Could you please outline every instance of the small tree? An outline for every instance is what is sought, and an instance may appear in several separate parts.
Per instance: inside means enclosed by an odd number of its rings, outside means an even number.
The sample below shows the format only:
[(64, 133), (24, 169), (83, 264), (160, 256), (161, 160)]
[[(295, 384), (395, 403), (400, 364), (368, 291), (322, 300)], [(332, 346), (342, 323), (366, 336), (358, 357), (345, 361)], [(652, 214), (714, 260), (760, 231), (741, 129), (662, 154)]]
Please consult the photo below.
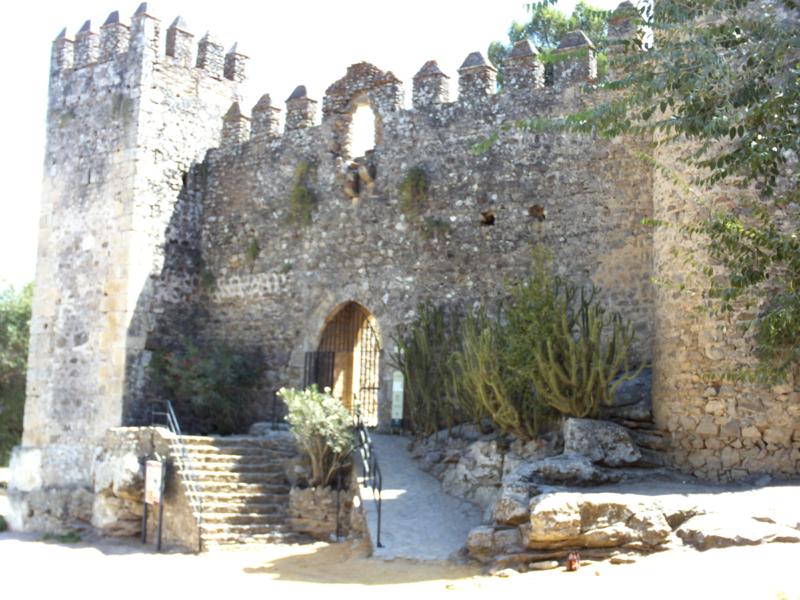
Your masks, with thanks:
[(315, 384), (302, 391), (291, 388), (283, 388), (277, 393), (287, 405), (287, 417), (291, 430), (308, 457), (311, 465), (311, 477), (308, 483), (314, 487), (324, 487), (331, 486), (343, 461), (353, 449), (352, 420), (350, 414), (341, 402), (330, 394), (329, 387), (320, 392)]
[(0, 291), (0, 465), (6, 464), (12, 448), (21, 441), (23, 422), (29, 330), (31, 311), (32, 287), (30, 283), (18, 292), (12, 286)]
[(187, 419), (187, 430), (198, 433), (217, 433), (225, 435), (242, 431), (250, 422), (257, 384), (263, 371), (263, 360), (259, 352), (248, 352), (233, 348), (219, 342), (207, 343), (202, 346), (183, 338), (180, 347), (173, 350), (156, 353), (152, 366), (154, 377), (162, 392), (174, 402), (180, 417)]

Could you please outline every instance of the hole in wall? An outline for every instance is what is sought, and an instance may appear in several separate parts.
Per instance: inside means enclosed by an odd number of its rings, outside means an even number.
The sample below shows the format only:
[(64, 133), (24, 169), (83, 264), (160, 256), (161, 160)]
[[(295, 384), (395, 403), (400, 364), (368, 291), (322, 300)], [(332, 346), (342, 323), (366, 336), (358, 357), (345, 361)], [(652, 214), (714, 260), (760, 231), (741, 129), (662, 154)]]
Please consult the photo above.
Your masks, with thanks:
[(184, 171), (181, 175), (181, 180), (183, 189), (184, 188), (186, 188), (188, 183), (188, 173)]
[(357, 157), (366, 157), (368, 152), (374, 149), (376, 142), (376, 118), (374, 113), (368, 104), (362, 104), (356, 108), (353, 114), (350, 133), (350, 156), (354, 158)]
[(493, 226), (495, 223), (495, 214), (493, 210), (482, 211), (480, 217), (480, 224), (483, 226)]
[(544, 221), (546, 217), (544, 207), (537, 204), (535, 204), (529, 207), (528, 212), (530, 217), (539, 221)]

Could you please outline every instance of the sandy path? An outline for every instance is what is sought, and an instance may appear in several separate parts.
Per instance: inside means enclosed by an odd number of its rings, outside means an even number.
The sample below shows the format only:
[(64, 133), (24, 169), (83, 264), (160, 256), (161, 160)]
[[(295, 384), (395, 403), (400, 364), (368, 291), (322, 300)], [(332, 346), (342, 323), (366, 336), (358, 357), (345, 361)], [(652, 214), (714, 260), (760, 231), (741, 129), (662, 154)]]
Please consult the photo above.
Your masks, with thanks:
[(480, 576), (476, 567), (437, 563), (415, 563), (401, 560), (383, 561), (361, 557), (358, 549), (347, 545), (270, 546), (240, 551), (219, 551), (202, 555), (170, 554), (157, 555), (137, 544), (102, 540), (70, 546), (41, 542), (38, 535), (0, 534), (0, 584), (3, 598), (139, 598), (151, 588), (153, 598), (190, 595), (195, 599), (244, 595), (251, 598), (282, 597), (300, 600), (322, 592), (326, 598), (350, 597), (366, 590), (384, 597), (425, 598), (433, 596), (449, 596), (493, 598), (499, 593), (511, 598), (643, 598), (772, 598), (800, 600), (800, 545), (775, 544), (749, 548), (732, 548), (701, 553), (690, 550), (677, 550), (643, 558), (631, 565), (591, 564), (572, 574), (559, 570), (518, 575), (507, 578)]

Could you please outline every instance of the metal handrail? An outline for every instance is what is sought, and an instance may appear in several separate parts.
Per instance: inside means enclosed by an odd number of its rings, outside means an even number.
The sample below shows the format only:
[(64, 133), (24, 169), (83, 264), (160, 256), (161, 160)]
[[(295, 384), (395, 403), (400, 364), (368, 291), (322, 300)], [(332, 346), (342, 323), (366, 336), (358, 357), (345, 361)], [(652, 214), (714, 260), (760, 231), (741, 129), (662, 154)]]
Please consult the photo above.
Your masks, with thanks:
[(377, 506), (377, 521), (376, 544), (379, 548), (383, 547), (380, 540), (381, 530), (381, 508), (382, 486), (382, 475), (377, 456), (369, 434), (359, 414), (357, 418), (355, 429), (357, 441), (356, 450), (360, 458), (365, 480), (369, 484), (372, 489)]
[(173, 435), (170, 444), (170, 448), (179, 468), (178, 470), (185, 487), (187, 497), (197, 522), (198, 530), (198, 551), (202, 551), (202, 501), (193, 464), (172, 404), (169, 400), (165, 400), (165, 412), (159, 414), (165, 417), (167, 427)]

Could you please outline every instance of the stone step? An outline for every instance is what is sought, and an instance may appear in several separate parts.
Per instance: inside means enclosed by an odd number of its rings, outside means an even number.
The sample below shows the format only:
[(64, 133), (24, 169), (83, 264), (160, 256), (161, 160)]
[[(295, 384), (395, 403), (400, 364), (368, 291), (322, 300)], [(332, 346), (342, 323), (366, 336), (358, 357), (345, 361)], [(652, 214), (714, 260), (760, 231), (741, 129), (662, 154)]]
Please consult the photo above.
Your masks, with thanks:
[(182, 436), (183, 443), (188, 445), (203, 446), (226, 447), (236, 446), (237, 447), (253, 447), (271, 449), (293, 449), (295, 446), (295, 439), (292, 434), (285, 432), (279, 432), (278, 434), (269, 436), (232, 436), (220, 437), (198, 436)]
[(630, 432), (633, 440), (641, 447), (647, 449), (661, 451), (669, 449), (670, 445), (669, 436), (663, 432), (656, 430), (645, 431), (639, 430), (635, 430)]
[(192, 460), (192, 467), (197, 470), (202, 471), (217, 471), (242, 473), (251, 472), (263, 472), (282, 471), (286, 469), (283, 460), (249, 460), (248, 456), (240, 461), (220, 460)]
[(284, 470), (269, 472), (242, 472), (210, 471), (194, 469), (192, 473), (196, 482), (201, 483), (222, 482), (235, 483), (264, 483), (277, 484), (288, 483), (286, 477)]
[(282, 496), (280, 501), (264, 501), (264, 496), (251, 496), (252, 502), (210, 502), (202, 503), (202, 515), (204, 519), (210, 518), (214, 515), (245, 514), (281, 514), (286, 512), (287, 506), (286, 498)]
[(253, 494), (288, 494), (290, 489), (288, 483), (285, 485), (277, 483), (258, 483), (236, 482), (214, 481), (203, 481), (202, 480), (194, 482), (199, 492), (249, 492)]
[(228, 491), (200, 492), (199, 496), (203, 509), (208, 505), (213, 506), (218, 505), (222, 505), (227, 507), (245, 505), (270, 504), (275, 503), (281, 505), (288, 505), (288, 490), (274, 493), (248, 492), (232, 492)]
[[(234, 461), (243, 457), (260, 457), (263, 459), (281, 459), (290, 458), (296, 455), (295, 450), (285, 449), (274, 449), (249, 446), (228, 446), (220, 447), (209, 445), (186, 445), (187, 454), (193, 459), (196, 457), (228, 457), (228, 460)], [(177, 449), (173, 449), (173, 454), (180, 456), (181, 452)]]
[(302, 535), (292, 532), (286, 531), (276, 531), (268, 534), (239, 535), (215, 534), (205, 534), (201, 536), (204, 548), (210, 550), (220, 547), (248, 544), (246, 545), (259, 544), (292, 544), (308, 542), (308, 538)]
[(216, 525), (223, 528), (233, 525), (252, 525), (256, 526), (267, 525), (278, 525), (286, 522), (287, 517), (284, 512), (280, 512), (264, 514), (251, 512), (231, 513), (206, 513), (204, 512), (202, 516), (202, 523), (211, 527)]
[(232, 537), (238, 537), (262, 534), (267, 534), (279, 531), (284, 532), (288, 531), (288, 527), (284, 523), (285, 519), (282, 519), (280, 523), (235, 524), (223, 523), (201, 523), (200, 528), (202, 536), (217, 534), (223, 534)]

